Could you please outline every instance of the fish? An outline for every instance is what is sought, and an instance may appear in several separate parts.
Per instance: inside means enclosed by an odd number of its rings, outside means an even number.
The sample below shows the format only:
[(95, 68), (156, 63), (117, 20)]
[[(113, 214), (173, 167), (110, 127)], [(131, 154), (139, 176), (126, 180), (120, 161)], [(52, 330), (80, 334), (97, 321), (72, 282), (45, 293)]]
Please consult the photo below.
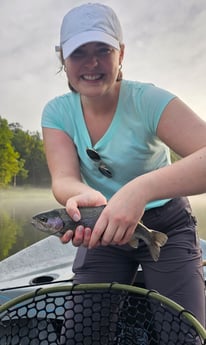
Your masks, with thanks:
[[(80, 225), (93, 229), (97, 221), (105, 206), (106, 205), (94, 207), (79, 207), (81, 215), (81, 219), (76, 222), (70, 217), (65, 208), (60, 208), (47, 211), (37, 214), (32, 217), (31, 224), (37, 229), (46, 233), (50, 235), (55, 235), (59, 237), (63, 236), (67, 230), (71, 230), (75, 231), (76, 227)], [(160, 254), (160, 248), (165, 245), (168, 239), (167, 235), (161, 232), (147, 228), (142, 222), (138, 222), (137, 226), (133, 235), (130, 241), (128, 242), (131, 247), (137, 249), (139, 245), (139, 239), (143, 240), (148, 247), (150, 254), (154, 261), (158, 261)]]

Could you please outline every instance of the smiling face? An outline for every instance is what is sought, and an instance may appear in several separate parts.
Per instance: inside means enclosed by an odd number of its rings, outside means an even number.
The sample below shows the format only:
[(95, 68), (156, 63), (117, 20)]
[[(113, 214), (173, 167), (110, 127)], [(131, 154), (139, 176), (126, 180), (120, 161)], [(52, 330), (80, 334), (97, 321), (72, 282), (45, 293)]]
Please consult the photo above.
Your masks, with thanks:
[(121, 46), (120, 51), (106, 44), (98, 42), (92, 42), (81, 46), (72, 53), (65, 61), (65, 70), (69, 81), (73, 88), (82, 95), (90, 97), (96, 96), (100, 96), (108, 92), (116, 83), (117, 78), (119, 71), (119, 67), (122, 61), (124, 52), (124, 45)]

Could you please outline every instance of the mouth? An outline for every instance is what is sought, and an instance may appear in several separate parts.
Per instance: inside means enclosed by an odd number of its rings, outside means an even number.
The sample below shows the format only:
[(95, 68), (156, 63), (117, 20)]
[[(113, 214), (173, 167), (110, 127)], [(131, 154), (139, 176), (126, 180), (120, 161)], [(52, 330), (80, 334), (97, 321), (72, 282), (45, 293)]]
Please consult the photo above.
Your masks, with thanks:
[(95, 81), (98, 81), (102, 79), (104, 75), (100, 73), (99, 74), (91, 75), (85, 74), (81, 76), (82, 79), (86, 81), (93, 81), (91, 82)]

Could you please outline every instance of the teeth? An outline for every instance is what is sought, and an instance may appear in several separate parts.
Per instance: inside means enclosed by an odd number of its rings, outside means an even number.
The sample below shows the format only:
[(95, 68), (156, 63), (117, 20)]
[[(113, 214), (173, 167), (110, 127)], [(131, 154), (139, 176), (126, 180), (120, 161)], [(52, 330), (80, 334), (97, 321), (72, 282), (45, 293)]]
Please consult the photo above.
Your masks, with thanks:
[(83, 78), (87, 80), (91, 80), (94, 81), (92, 80), (97, 80), (101, 78), (101, 74), (97, 74), (99, 75), (84, 75)]

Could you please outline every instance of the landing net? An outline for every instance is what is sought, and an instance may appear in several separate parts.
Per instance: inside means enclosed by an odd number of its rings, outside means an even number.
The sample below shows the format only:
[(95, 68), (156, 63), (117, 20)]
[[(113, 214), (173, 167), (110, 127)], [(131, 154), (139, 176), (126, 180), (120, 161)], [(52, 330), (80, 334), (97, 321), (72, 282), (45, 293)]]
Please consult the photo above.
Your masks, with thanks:
[(106, 345), (177, 345), (206, 344), (206, 331), (191, 313), (169, 299), (153, 291), (131, 286), (114, 283), (115, 284), (87, 284), (60, 286), (39, 289), (35, 291), (16, 298), (0, 306), (0, 345)]

